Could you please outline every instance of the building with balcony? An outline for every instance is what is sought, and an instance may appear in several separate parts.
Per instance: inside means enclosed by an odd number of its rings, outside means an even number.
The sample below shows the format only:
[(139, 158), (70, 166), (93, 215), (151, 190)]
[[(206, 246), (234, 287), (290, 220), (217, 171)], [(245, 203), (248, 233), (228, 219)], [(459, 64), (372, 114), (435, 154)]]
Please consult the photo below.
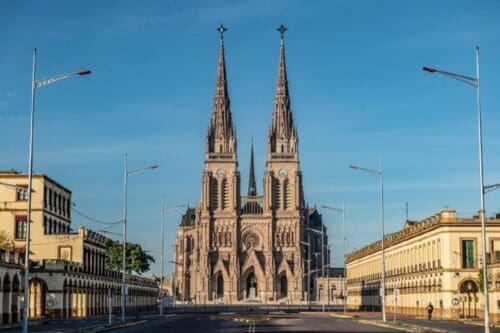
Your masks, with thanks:
[[(122, 272), (107, 270), (105, 266), (107, 237), (81, 226), (77, 230), (71, 229), (71, 191), (45, 175), (33, 175), (32, 190), (32, 209), (30, 237), (30, 262), (33, 262), (30, 277), (30, 302), (29, 317), (34, 318), (57, 318), (82, 317), (108, 313), (108, 295), (112, 296), (112, 311), (117, 312), (121, 302), (121, 290)], [(0, 171), (0, 230), (10, 238), (14, 252), (24, 257), (26, 237), (28, 176), (14, 171)], [(133, 312), (156, 308), (158, 289), (156, 279), (131, 275), (126, 275), (127, 296), (127, 309)], [(9, 318), (13, 320), (15, 312), (11, 308)], [(19, 290), (19, 283), (15, 289), (13, 284), (9, 290)], [(15, 275), (9, 275), (12, 282)]]
[[(385, 237), (386, 305), (387, 311), (407, 314), (426, 315), (426, 306), (430, 303), (434, 304), (434, 316), (448, 318), (466, 318), (483, 316), (484, 301), (480, 286), (480, 269), (482, 265), (481, 230), (481, 222), (478, 215), (468, 218), (458, 218), (455, 210), (447, 209), (420, 221), (406, 221), (402, 229)], [(380, 290), (381, 282), (381, 241), (377, 241), (347, 255), (346, 260), (348, 297), (347, 304), (350, 309), (380, 310), (381, 304)], [(493, 321), (500, 319), (500, 216), (487, 218), (486, 226), (487, 246), (488, 280), (490, 295), (490, 315)]]

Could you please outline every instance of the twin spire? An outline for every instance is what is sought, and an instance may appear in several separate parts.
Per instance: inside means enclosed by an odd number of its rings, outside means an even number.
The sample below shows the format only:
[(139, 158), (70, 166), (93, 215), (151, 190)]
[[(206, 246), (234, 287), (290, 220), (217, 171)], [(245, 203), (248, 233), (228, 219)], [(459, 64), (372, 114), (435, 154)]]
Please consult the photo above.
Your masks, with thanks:
[[(227, 30), (222, 24), (216, 29), (220, 34), (219, 60), (218, 61), (216, 89), (213, 108), (210, 125), (207, 136), (207, 158), (217, 155), (218, 159), (228, 157), (232, 159), (236, 159), (236, 136), (231, 114), (226, 72), (224, 49), (224, 34)], [(271, 156), (285, 154), (283, 157), (296, 156), (297, 152), (297, 135), (290, 107), (290, 100), (286, 70), (284, 40), (284, 33), (288, 30), (282, 23), (277, 30), (280, 32), (280, 52), (276, 91), (274, 107), (271, 126), (269, 131), (268, 142), (268, 158)], [(252, 141), (248, 195), (251, 196), (256, 196), (256, 186), (254, 170), (253, 151), (253, 143)]]

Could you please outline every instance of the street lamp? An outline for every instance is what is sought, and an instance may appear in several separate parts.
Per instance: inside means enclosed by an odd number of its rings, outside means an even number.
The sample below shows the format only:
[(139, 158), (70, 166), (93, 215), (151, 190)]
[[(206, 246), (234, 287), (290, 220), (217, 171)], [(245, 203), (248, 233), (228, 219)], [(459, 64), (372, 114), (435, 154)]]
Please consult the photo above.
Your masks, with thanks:
[(423, 70), (432, 73), (439, 73), (446, 76), (463, 82), (476, 88), (477, 96), (477, 116), (478, 136), (479, 170), (480, 204), (481, 232), (482, 246), (483, 268), (484, 302), (484, 331), (488, 333), (490, 332), (489, 306), (489, 295), (487, 279), (488, 277), (487, 271), (486, 254), (485, 206), (484, 199), (484, 195), (487, 189), (491, 190), (496, 188), (496, 185), (485, 187), (484, 184), (483, 157), (482, 128), (482, 119), (480, 97), (480, 85), (479, 62), (479, 47), (476, 47), (476, 77), (470, 77), (437, 69), (433, 67), (423, 67)]
[[(315, 264), (316, 270), (315, 268), (316, 274), (316, 283), (317, 281), (318, 273), (319, 269), (317, 267), (318, 265), (317, 256), (321, 253), (322, 259), (322, 264), (321, 269), (322, 275), (320, 276), (324, 277), (324, 225), (322, 222), (322, 229), (321, 231), (313, 228), (307, 227), (305, 229), (306, 231), (315, 233), (321, 235), (321, 252), (318, 252), (313, 253), (316, 257)], [(309, 255), (311, 250), (310, 245), (309, 247)], [(310, 243), (310, 238), (308, 238), (308, 242)], [(310, 273), (308, 276), (309, 278), (310, 279)], [(309, 232), (307, 236), (310, 236)], [(307, 287), (310, 288), (310, 285)], [(310, 284), (310, 280), (309, 281)]]
[(308, 232), (307, 237), (308, 235), (308, 240), (307, 242), (303, 241), (300, 241), (300, 245), (301, 244), (308, 247), (307, 255), (308, 260), (306, 258), (307, 264), (307, 285), (306, 290), (307, 302), (309, 306), (310, 298), (310, 281), (311, 275), (310, 277), (311, 271), (311, 256), (310, 235)]
[(342, 208), (338, 208), (326, 205), (321, 205), (321, 208), (333, 210), (333, 211), (342, 213), (342, 227), (343, 249), (343, 259), (344, 283), (342, 287), (343, 303), (344, 303), (343, 309), (345, 314), (346, 312), (346, 300), (345, 293), (346, 285), (345, 287), (346, 277), (346, 264), (345, 260), (346, 250), (345, 226), (345, 202), (342, 203)]
[(138, 169), (128, 171), (128, 155), (129, 154), (125, 153), (124, 160), (125, 160), (124, 183), (124, 215), (123, 222), (124, 220), (123, 231), (123, 245), (122, 276), (121, 299), (121, 303), (122, 311), (121, 318), (122, 322), (125, 322), (126, 302), (125, 298), (126, 294), (125, 290), (126, 260), (126, 254), (127, 232), (127, 209), (128, 177), (149, 170), (153, 170), (159, 167), (158, 165), (154, 165)]
[(29, 265), (30, 237), (31, 212), (32, 194), (33, 149), (34, 143), (34, 127), (35, 105), (35, 93), (37, 89), (49, 84), (66, 79), (70, 77), (78, 75), (81, 76), (90, 74), (91, 70), (79, 70), (74, 72), (41, 79), (35, 79), (36, 67), (36, 47), (33, 51), (32, 82), (31, 107), (30, 119), (29, 150), (28, 181), (28, 192), (26, 233), (25, 252), (24, 285), (23, 319), (22, 328), (22, 333), (28, 333), (29, 301), (29, 274), (30, 270)]
[(163, 196), (161, 198), (161, 266), (160, 289), (160, 316), (164, 315), (163, 314), (163, 298), (164, 294), (163, 292), (164, 270), (164, 226), (165, 214), (169, 211), (178, 208), (187, 207), (184, 205), (179, 205), (170, 207), (166, 207), (165, 204), (165, 200)]
[(382, 316), (383, 322), (386, 322), (385, 296), (385, 255), (384, 240), (385, 236), (384, 223), (384, 184), (383, 163), (383, 159), (384, 158), (380, 157), (380, 171), (377, 171), (365, 168), (360, 167), (356, 165), (351, 165), (350, 168), (362, 171), (376, 176), (380, 178), (381, 194), (380, 200), (381, 206), (381, 269), (382, 281), (380, 295), (382, 302)]

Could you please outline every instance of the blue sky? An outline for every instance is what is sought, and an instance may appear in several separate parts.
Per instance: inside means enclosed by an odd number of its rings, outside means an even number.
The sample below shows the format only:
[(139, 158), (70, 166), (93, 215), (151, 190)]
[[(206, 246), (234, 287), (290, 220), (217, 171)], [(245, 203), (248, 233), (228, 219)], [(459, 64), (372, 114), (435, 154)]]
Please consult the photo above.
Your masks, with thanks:
[[(48, 175), (73, 190), (73, 199), (79, 210), (102, 220), (118, 221), (122, 216), (123, 154), (128, 151), (130, 169), (157, 163), (161, 168), (129, 178), (129, 213), (130, 239), (154, 250), (160, 249), (160, 195), (164, 195), (170, 205), (198, 203), (205, 137), (213, 101), (219, 36), (215, 30), (221, 21), (229, 28), (225, 39), (227, 68), (233, 117), (237, 130), (239, 162), (243, 190), (247, 187), (250, 141), (254, 135), (258, 191), (262, 194), (262, 178), (265, 161), (266, 137), (272, 114), (280, 35), (274, 30), (283, 22), (289, 29), (286, 35), (287, 64), (293, 112), (300, 139), (300, 153), (306, 199), (310, 205), (346, 203), (348, 248), (357, 248), (380, 237), (378, 179), (349, 169), (350, 163), (377, 169), (379, 156), (383, 153), (385, 166), (386, 232), (396, 231), (404, 224), (406, 200), (410, 219), (422, 219), (450, 206), (462, 216), (469, 216), (478, 210), (479, 203), (475, 90), (471, 87), (441, 76), (422, 73), (421, 66), (430, 65), (471, 76), (475, 73), (474, 46), (481, 46), (481, 74), (484, 129), (485, 183), (500, 183), (499, 90), (500, 84), (500, 3), (496, 1), (313, 1), (70, 1), (5, 1), (0, 2), (0, 169), (27, 170), (28, 132), (32, 48), (38, 48), (38, 78), (89, 67), (93, 72), (91, 76), (72, 78), (37, 91), (35, 171)], [(340, 216), (322, 211), (335, 250), (334, 263), (341, 264)], [(167, 215), (167, 243), (172, 245), (181, 210)], [(486, 208), (489, 215), (500, 211), (500, 190), (487, 195)], [(73, 225), (83, 224), (97, 231), (102, 227), (74, 215)]]

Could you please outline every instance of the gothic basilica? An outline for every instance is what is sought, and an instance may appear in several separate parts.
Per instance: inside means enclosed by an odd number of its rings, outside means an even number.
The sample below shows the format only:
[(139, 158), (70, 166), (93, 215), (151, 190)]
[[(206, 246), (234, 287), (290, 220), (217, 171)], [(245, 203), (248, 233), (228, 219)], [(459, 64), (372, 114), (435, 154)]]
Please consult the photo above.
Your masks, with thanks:
[[(263, 195), (258, 195), (254, 170), (253, 146), (251, 152), (248, 191), (246, 196), (241, 195), (237, 155), (237, 139), (230, 108), (225, 59), (223, 34), (226, 29), (222, 26), (218, 29), (221, 34), (214, 103), (207, 135), (204, 168), (201, 180), (201, 194), (199, 204), (196, 208), (188, 208), (177, 230), (175, 252), (174, 288), (177, 299), (202, 303), (238, 303), (253, 302), (268, 303), (281, 302), (298, 303), (311, 297), (314, 281), (328, 264), (328, 258), (326, 230), (316, 209), (307, 207), (304, 198), (298, 148), (298, 134), (292, 117), (285, 60), (284, 25), (277, 30), (281, 33), (277, 82), (272, 118), (267, 139), (266, 167), (263, 177)], [(321, 257), (322, 243), (325, 254)]]

